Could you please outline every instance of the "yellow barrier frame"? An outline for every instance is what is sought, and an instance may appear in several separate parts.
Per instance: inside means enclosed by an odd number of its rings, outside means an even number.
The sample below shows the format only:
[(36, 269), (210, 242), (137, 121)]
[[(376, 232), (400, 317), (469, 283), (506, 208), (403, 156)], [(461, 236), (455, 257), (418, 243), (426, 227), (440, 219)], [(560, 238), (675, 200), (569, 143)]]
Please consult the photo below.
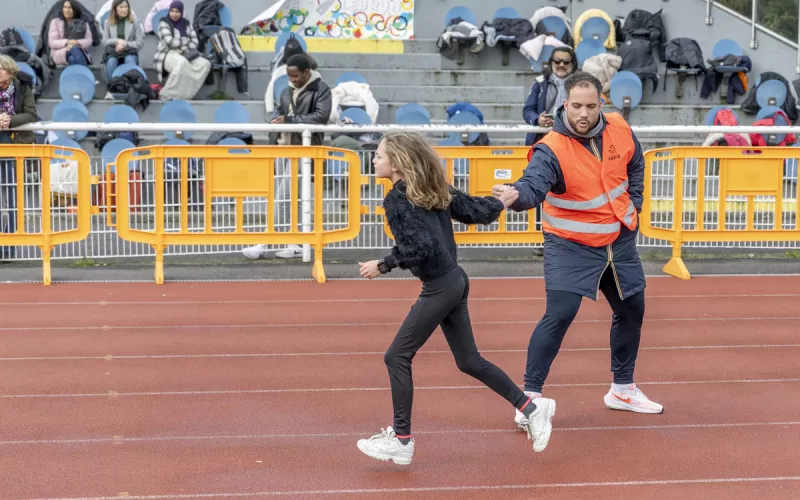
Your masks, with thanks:
[[(795, 202), (796, 223), (794, 231), (781, 229), (785, 205), (783, 197), (783, 175), (785, 159), (800, 159), (800, 149), (789, 147), (740, 148), (728, 147), (673, 147), (647, 151), (644, 155), (646, 168), (643, 210), (640, 224), (642, 233), (647, 237), (669, 241), (672, 245), (672, 257), (663, 269), (665, 273), (681, 279), (690, 279), (690, 274), (681, 257), (681, 246), (686, 242), (800, 241), (800, 195)], [(674, 167), (673, 182), (672, 229), (652, 227), (653, 206), (661, 205), (664, 201), (652, 199), (653, 165), (657, 161), (673, 161)], [(683, 228), (684, 198), (684, 164), (686, 159), (697, 159), (697, 199), (694, 206), (698, 230), (687, 230)], [(774, 223), (776, 230), (754, 230), (755, 206), (755, 196), (775, 196)], [(728, 196), (746, 196), (746, 230), (726, 230), (728, 207), (737, 203), (727, 201)], [(705, 162), (709, 159), (719, 159), (719, 194), (717, 203), (705, 199)], [(710, 230), (703, 229), (705, 208), (716, 204), (717, 229)]]
[[(43, 284), (48, 287), (51, 283), (51, 250), (56, 245), (81, 241), (89, 235), (91, 224), (91, 164), (88, 155), (83, 150), (51, 145), (2, 145), (0, 158), (16, 160), (16, 203), (17, 231), (13, 233), (0, 233), (0, 246), (37, 246), (42, 250)], [(78, 162), (77, 228), (69, 231), (52, 232), (51, 214), (53, 194), (51, 184), (50, 166), (53, 159), (69, 160)], [(25, 179), (26, 159), (39, 158), (41, 171), (40, 197), (41, 211), (41, 233), (27, 233), (25, 229)]]
[[(527, 156), (530, 148), (526, 146), (488, 147), (438, 147), (434, 148), (439, 156), (444, 162), (447, 175), (452, 184), (454, 177), (456, 160), (469, 160), (469, 194), (473, 196), (490, 196), (492, 187), (498, 184), (511, 183), (521, 178), (524, 170), (528, 164)], [(544, 240), (543, 232), (535, 230), (535, 209), (528, 210), (528, 231), (508, 231), (505, 210), (498, 220), (498, 231), (479, 231), (477, 225), (469, 225), (466, 231), (455, 232), (455, 240), (457, 244), (542, 244)], [(376, 179), (376, 184), (383, 185), (385, 194), (393, 187), (389, 179)], [(384, 232), (393, 239), (388, 223), (384, 218)], [(376, 214), (384, 214), (383, 207), (376, 207)]]
[[(161, 285), (164, 281), (163, 256), (165, 248), (170, 245), (310, 244), (315, 250), (312, 275), (320, 284), (326, 281), (322, 259), (323, 248), (326, 244), (354, 239), (360, 232), (360, 217), (361, 161), (357, 153), (347, 150), (318, 146), (305, 147), (297, 146), (152, 146), (126, 150), (117, 156), (117, 231), (122, 239), (152, 245), (156, 252), (155, 282)], [(265, 197), (271, 205), (274, 188), (274, 165), (276, 159), (291, 160), (291, 182), (297, 185), (300, 178), (302, 160), (307, 158), (313, 160), (314, 186), (314, 219), (312, 232), (297, 231), (299, 193), (293, 188), (290, 203), (292, 226), (289, 231), (276, 233), (271, 210), (267, 219), (267, 232), (244, 232), (244, 226), (243, 200), (248, 197)], [(132, 161), (155, 160), (155, 231), (143, 231), (130, 227), (129, 168)], [(348, 225), (346, 229), (323, 230), (323, 177), (325, 160), (348, 162), (348, 201), (355, 204), (348, 212)], [(164, 162), (166, 158), (180, 159), (181, 169), (180, 183), (181, 232), (164, 232)], [(205, 160), (204, 207), (205, 229), (201, 232), (189, 232), (188, 194), (189, 190), (188, 162), (192, 157)], [(234, 232), (212, 232), (212, 200), (217, 197), (231, 197), (236, 199), (236, 226)]]

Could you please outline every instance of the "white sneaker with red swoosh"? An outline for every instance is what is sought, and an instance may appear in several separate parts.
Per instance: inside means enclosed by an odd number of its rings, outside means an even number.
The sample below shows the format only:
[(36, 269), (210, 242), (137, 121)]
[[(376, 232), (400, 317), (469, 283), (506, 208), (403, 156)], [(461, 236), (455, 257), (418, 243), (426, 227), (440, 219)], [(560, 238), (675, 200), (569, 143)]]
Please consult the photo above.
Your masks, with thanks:
[(663, 412), (663, 406), (648, 399), (644, 394), (635, 384), (631, 384), (628, 389), (620, 393), (615, 392), (613, 388), (605, 395), (604, 400), (606, 406), (611, 409), (629, 411), (647, 414), (659, 414)]

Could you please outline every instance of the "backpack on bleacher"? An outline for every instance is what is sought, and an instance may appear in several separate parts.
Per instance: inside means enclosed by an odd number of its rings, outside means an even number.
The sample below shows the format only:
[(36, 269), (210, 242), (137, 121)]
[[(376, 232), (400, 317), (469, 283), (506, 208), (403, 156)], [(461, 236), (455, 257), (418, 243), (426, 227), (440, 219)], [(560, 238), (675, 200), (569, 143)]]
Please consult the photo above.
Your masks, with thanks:
[(0, 34), (0, 48), (11, 47), (15, 46), (24, 45), (24, 42), (20, 34), (13, 27), (3, 30)]
[(221, 28), (218, 33), (214, 34), (209, 40), (214, 50), (219, 63), (224, 64), (230, 67), (235, 68), (243, 67), (246, 63), (245, 55), (239, 43), (235, 32), (229, 28)]
[(627, 41), (635, 37), (649, 40), (654, 53), (658, 54), (659, 59), (662, 63), (666, 61), (666, 56), (665, 52), (667, 41), (667, 36), (662, 17), (662, 9), (653, 14), (647, 11), (639, 9), (633, 9), (627, 16), (622, 24), (622, 31), (624, 40)]

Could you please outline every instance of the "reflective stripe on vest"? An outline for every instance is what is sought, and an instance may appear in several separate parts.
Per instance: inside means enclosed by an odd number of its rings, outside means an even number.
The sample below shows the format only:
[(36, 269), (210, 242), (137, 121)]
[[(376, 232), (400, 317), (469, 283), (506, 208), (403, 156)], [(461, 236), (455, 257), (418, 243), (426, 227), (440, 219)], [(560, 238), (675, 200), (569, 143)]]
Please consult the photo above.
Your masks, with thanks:
[(588, 201), (575, 201), (562, 199), (548, 194), (545, 200), (555, 207), (565, 209), (583, 211), (593, 210), (601, 207), (612, 201), (627, 192), (628, 184), (627, 178), (624, 182), (608, 192)]
[(625, 216), (624, 217), (623, 222), (628, 226), (630, 226), (633, 222), (633, 216), (635, 211), (635, 207), (633, 203), (633, 201), (631, 201), (628, 206), (628, 208)]
[(619, 222), (604, 224), (579, 222), (567, 219), (557, 218), (550, 215), (543, 211), (542, 214), (542, 220), (550, 225), (554, 228), (578, 233), (597, 234), (613, 234), (619, 232), (621, 227)]

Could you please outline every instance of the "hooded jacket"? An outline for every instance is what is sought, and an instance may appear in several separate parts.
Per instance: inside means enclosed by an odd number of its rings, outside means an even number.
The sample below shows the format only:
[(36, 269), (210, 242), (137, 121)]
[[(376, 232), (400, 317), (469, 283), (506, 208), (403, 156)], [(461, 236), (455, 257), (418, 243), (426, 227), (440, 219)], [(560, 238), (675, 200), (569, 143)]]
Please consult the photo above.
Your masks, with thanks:
[[(546, 289), (575, 293), (596, 301), (600, 279), (607, 268), (613, 267), (622, 300), (638, 293), (646, 287), (645, 278), (636, 246), (637, 230), (632, 231), (623, 226), (617, 239), (610, 246), (595, 248), (561, 238), (545, 232), (544, 263)], [(522, 176), (514, 185), (519, 192), (519, 199), (510, 208), (515, 211), (526, 211), (539, 206), (545, 199), (548, 193), (563, 194), (566, 190), (563, 172), (553, 151), (546, 145), (539, 143), (534, 146), (530, 161)], [(644, 181), (644, 160), (641, 146), (632, 131), (634, 151), (627, 168), (629, 185), (628, 192), (637, 211), (641, 211), (643, 201)], [(603, 151), (602, 136), (606, 121), (601, 112), (604, 125), (592, 141), (574, 136), (565, 125), (564, 109), (560, 108), (556, 115), (551, 133), (560, 134), (576, 140), (581, 146), (591, 151), (591, 142), (595, 143), (598, 150)]]
[[(285, 117), (285, 124), (308, 124), (323, 125), (328, 124), (332, 109), (332, 95), (330, 87), (322, 81), (320, 74), (312, 69), (310, 79), (302, 89), (295, 89), (291, 84), (281, 93), (278, 114)], [(298, 133), (291, 133), (289, 143), (293, 145), (302, 145), (302, 135)], [(313, 133), (312, 138), (312, 145), (323, 145), (324, 133)]]

